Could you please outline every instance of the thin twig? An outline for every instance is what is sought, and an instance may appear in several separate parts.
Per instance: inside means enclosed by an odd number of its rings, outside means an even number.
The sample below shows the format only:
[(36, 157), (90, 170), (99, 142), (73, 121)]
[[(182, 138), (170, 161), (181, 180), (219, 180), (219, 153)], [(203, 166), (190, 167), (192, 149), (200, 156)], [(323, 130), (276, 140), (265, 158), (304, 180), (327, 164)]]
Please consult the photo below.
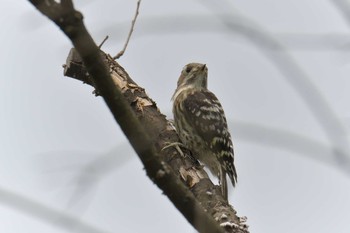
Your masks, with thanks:
[(138, 0), (137, 3), (136, 11), (134, 17), (132, 21), (131, 27), (126, 41), (123, 48), (117, 55), (113, 57), (114, 60), (119, 59), (125, 52), (128, 45), (130, 39), (133, 32), (137, 17), (139, 13), (139, 9), (141, 1), (142, 0)]
[(102, 49), (101, 48), (105, 42), (109, 37), (108, 35), (107, 35), (98, 47), (98, 48)]

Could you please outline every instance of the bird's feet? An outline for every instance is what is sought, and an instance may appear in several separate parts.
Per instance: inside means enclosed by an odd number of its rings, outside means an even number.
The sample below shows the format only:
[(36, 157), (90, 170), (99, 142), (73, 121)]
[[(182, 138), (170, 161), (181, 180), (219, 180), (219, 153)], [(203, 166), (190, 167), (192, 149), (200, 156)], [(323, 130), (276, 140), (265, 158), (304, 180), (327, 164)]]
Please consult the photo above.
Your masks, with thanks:
[(168, 142), (164, 143), (167, 144), (160, 150), (162, 151), (169, 148), (174, 147), (177, 151), (182, 157), (186, 157), (185, 156), (183, 152), (180, 147), (187, 148), (180, 142)]

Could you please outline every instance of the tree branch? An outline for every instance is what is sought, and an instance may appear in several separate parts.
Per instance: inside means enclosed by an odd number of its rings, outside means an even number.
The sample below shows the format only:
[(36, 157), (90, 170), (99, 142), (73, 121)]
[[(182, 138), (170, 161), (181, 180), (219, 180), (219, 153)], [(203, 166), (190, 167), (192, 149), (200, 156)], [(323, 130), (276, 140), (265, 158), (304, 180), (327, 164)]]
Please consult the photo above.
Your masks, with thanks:
[(138, 17), (139, 11), (141, 0), (138, 0), (137, 3), (136, 11), (133, 19), (131, 25), (126, 41), (123, 48), (117, 55), (112, 58), (117, 59), (118, 59), (122, 56), (123, 56), (125, 52), (129, 42), (134, 29), (137, 17)]
[[(76, 78), (94, 86), (97, 93), (103, 97), (106, 103), (144, 165), (148, 176), (158, 185), (192, 225), (200, 232), (235, 232), (244, 233), (248, 232), (244, 219), (237, 217), (235, 210), (223, 200), (218, 187), (213, 185), (202, 168), (197, 165), (190, 156), (181, 157), (174, 147), (162, 151), (166, 143), (179, 141), (173, 128), (160, 112), (155, 103), (145, 94), (144, 89), (140, 87), (133, 81), (122, 67), (109, 55), (101, 51), (96, 45), (84, 26), (82, 14), (74, 9), (72, 2), (68, 0), (58, 3), (52, 0), (29, 0), (40, 12), (47, 16), (60, 27), (63, 32), (70, 38), (75, 48), (71, 50), (65, 66), (65, 75)], [(189, 155), (189, 151), (184, 151), (185, 155)]]

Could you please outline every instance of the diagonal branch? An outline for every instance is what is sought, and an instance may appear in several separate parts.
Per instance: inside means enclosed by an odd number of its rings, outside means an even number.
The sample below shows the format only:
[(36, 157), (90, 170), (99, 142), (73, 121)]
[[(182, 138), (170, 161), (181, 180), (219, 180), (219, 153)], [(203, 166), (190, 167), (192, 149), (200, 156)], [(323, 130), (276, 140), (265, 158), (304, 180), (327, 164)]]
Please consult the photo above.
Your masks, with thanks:
[[(160, 112), (153, 100), (148, 97), (144, 89), (140, 87), (133, 81), (122, 67), (109, 55), (101, 51), (105, 59), (106, 64), (110, 67), (110, 72), (116, 88), (120, 89), (125, 99), (130, 105), (141, 123), (145, 128), (160, 156), (155, 155), (159, 162), (165, 166), (175, 172), (175, 181), (170, 179), (163, 184), (157, 183), (164, 181), (158, 180), (159, 176), (164, 176), (163, 171), (159, 172), (153, 177), (148, 174), (152, 180), (156, 183), (173, 202), (182, 213), (184, 206), (186, 212), (190, 213), (192, 220), (198, 224), (201, 228), (200, 232), (215, 232), (207, 229), (207, 227), (198, 211), (204, 210), (207, 212), (226, 229), (226, 232), (248, 232), (244, 218), (237, 217), (236, 212), (230, 205), (225, 202), (221, 195), (220, 188), (213, 185), (204, 171), (192, 158), (189, 151), (185, 150), (183, 152), (186, 156), (182, 157), (177, 150), (171, 147), (161, 150), (170, 142), (177, 142), (179, 139), (173, 127)], [(82, 61), (76, 51), (72, 49), (68, 57), (65, 66), (65, 75), (81, 81), (90, 85), (94, 86), (92, 78), (85, 75), (86, 71)], [(177, 185), (181, 185), (184, 183), (191, 191), (179, 192)], [(146, 170), (148, 170), (147, 164), (143, 160)], [(197, 200), (191, 200), (193, 194)], [(175, 204), (180, 203), (181, 209)], [(178, 184), (178, 177), (182, 178)], [(171, 186), (169, 187), (163, 187), (160, 185)], [(201, 204), (192, 206), (198, 202)], [(171, 191), (167, 192), (170, 187)], [(100, 94), (98, 89), (96, 92)]]
[(42, 204), (25, 196), (19, 194), (15, 192), (0, 187), (0, 203), (2, 204), (9, 205), (13, 208), (22, 212), (27, 213), (32, 216), (38, 218), (67, 231), (67, 232), (71, 232), (74, 227), (74, 232), (85, 233), (111, 233), (100, 229), (85, 222), (78, 218), (71, 215)]
[[(146, 94), (143, 88), (137, 86), (122, 67), (109, 55), (101, 51), (96, 45), (84, 26), (82, 14), (74, 9), (72, 1), (66, 0), (59, 3), (52, 0), (29, 0), (39, 11), (51, 19), (69, 37), (75, 48), (71, 50), (65, 66), (65, 75), (76, 78), (94, 86), (97, 93), (103, 97), (107, 105), (138, 155), (144, 164), (147, 174), (164, 192), (173, 203), (192, 225), (200, 232), (235, 232), (244, 233), (248, 232), (245, 219), (237, 217), (236, 212), (230, 205), (223, 200), (218, 187), (213, 185), (202, 168), (197, 166), (196, 161), (191, 160), (190, 156), (181, 157), (173, 147), (162, 151), (167, 142), (177, 142), (178, 138), (173, 128), (160, 112), (156, 105)], [(183, 152), (189, 156), (188, 151)]]

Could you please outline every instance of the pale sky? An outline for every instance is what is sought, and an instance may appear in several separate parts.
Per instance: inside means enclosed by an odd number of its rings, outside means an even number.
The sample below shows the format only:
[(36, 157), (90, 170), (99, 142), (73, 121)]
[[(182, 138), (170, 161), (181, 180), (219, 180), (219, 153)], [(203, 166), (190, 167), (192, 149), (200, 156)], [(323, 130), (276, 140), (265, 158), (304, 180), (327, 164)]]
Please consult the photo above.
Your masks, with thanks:
[[(209, 70), (209, 89), (217, 95), (225, 109), (234, 143), (238, 183), (237, 188), (229, 190), (230, 201), (240, 216), (247, 216), (251, 232), (261, 233), (328, 232), (345, 233), (350, 232), (350, 152), (349, 148), (350, 114), (349, 100), (350, 96), (350, 2), (342, 0), (286, 0), (194, 1), (182, 0), (173, 2), (157, 0), (144, 0), (141, 4), (140, 13), (129, 47), (119, 62), (136, 82), (145, 89), (163, 113), (172, 119), (170, 99), (183, 66), (190, 62), (206, 63)], [(191, 233), (195, 231), (156, 186), (148, 179), (141, 163), (100, 97), (94, 97), (92, 87), (63, 76), (62, 68), (71, 46), (70, 42), (59, 29), (26, 1), (3, 0), (0, 17), (1, 32), (0, 61), (2, 72), (0, 87), (0, 232), (15, 233), (47, 232), (51, 233), (72, 232), (148, 232)], [(86, 25), (96, 42), (100, 43), (107, 34), (110, 38), (103, 47), (106, 52), (115, 56), (123, 46), (136, 6), (136, 1), (126, 0), (109, 1), (79, 0), (75, 5), (84, 15)], [(68, 226), (63, 222), (62, 215), (81, 220), (81, 225)]]

